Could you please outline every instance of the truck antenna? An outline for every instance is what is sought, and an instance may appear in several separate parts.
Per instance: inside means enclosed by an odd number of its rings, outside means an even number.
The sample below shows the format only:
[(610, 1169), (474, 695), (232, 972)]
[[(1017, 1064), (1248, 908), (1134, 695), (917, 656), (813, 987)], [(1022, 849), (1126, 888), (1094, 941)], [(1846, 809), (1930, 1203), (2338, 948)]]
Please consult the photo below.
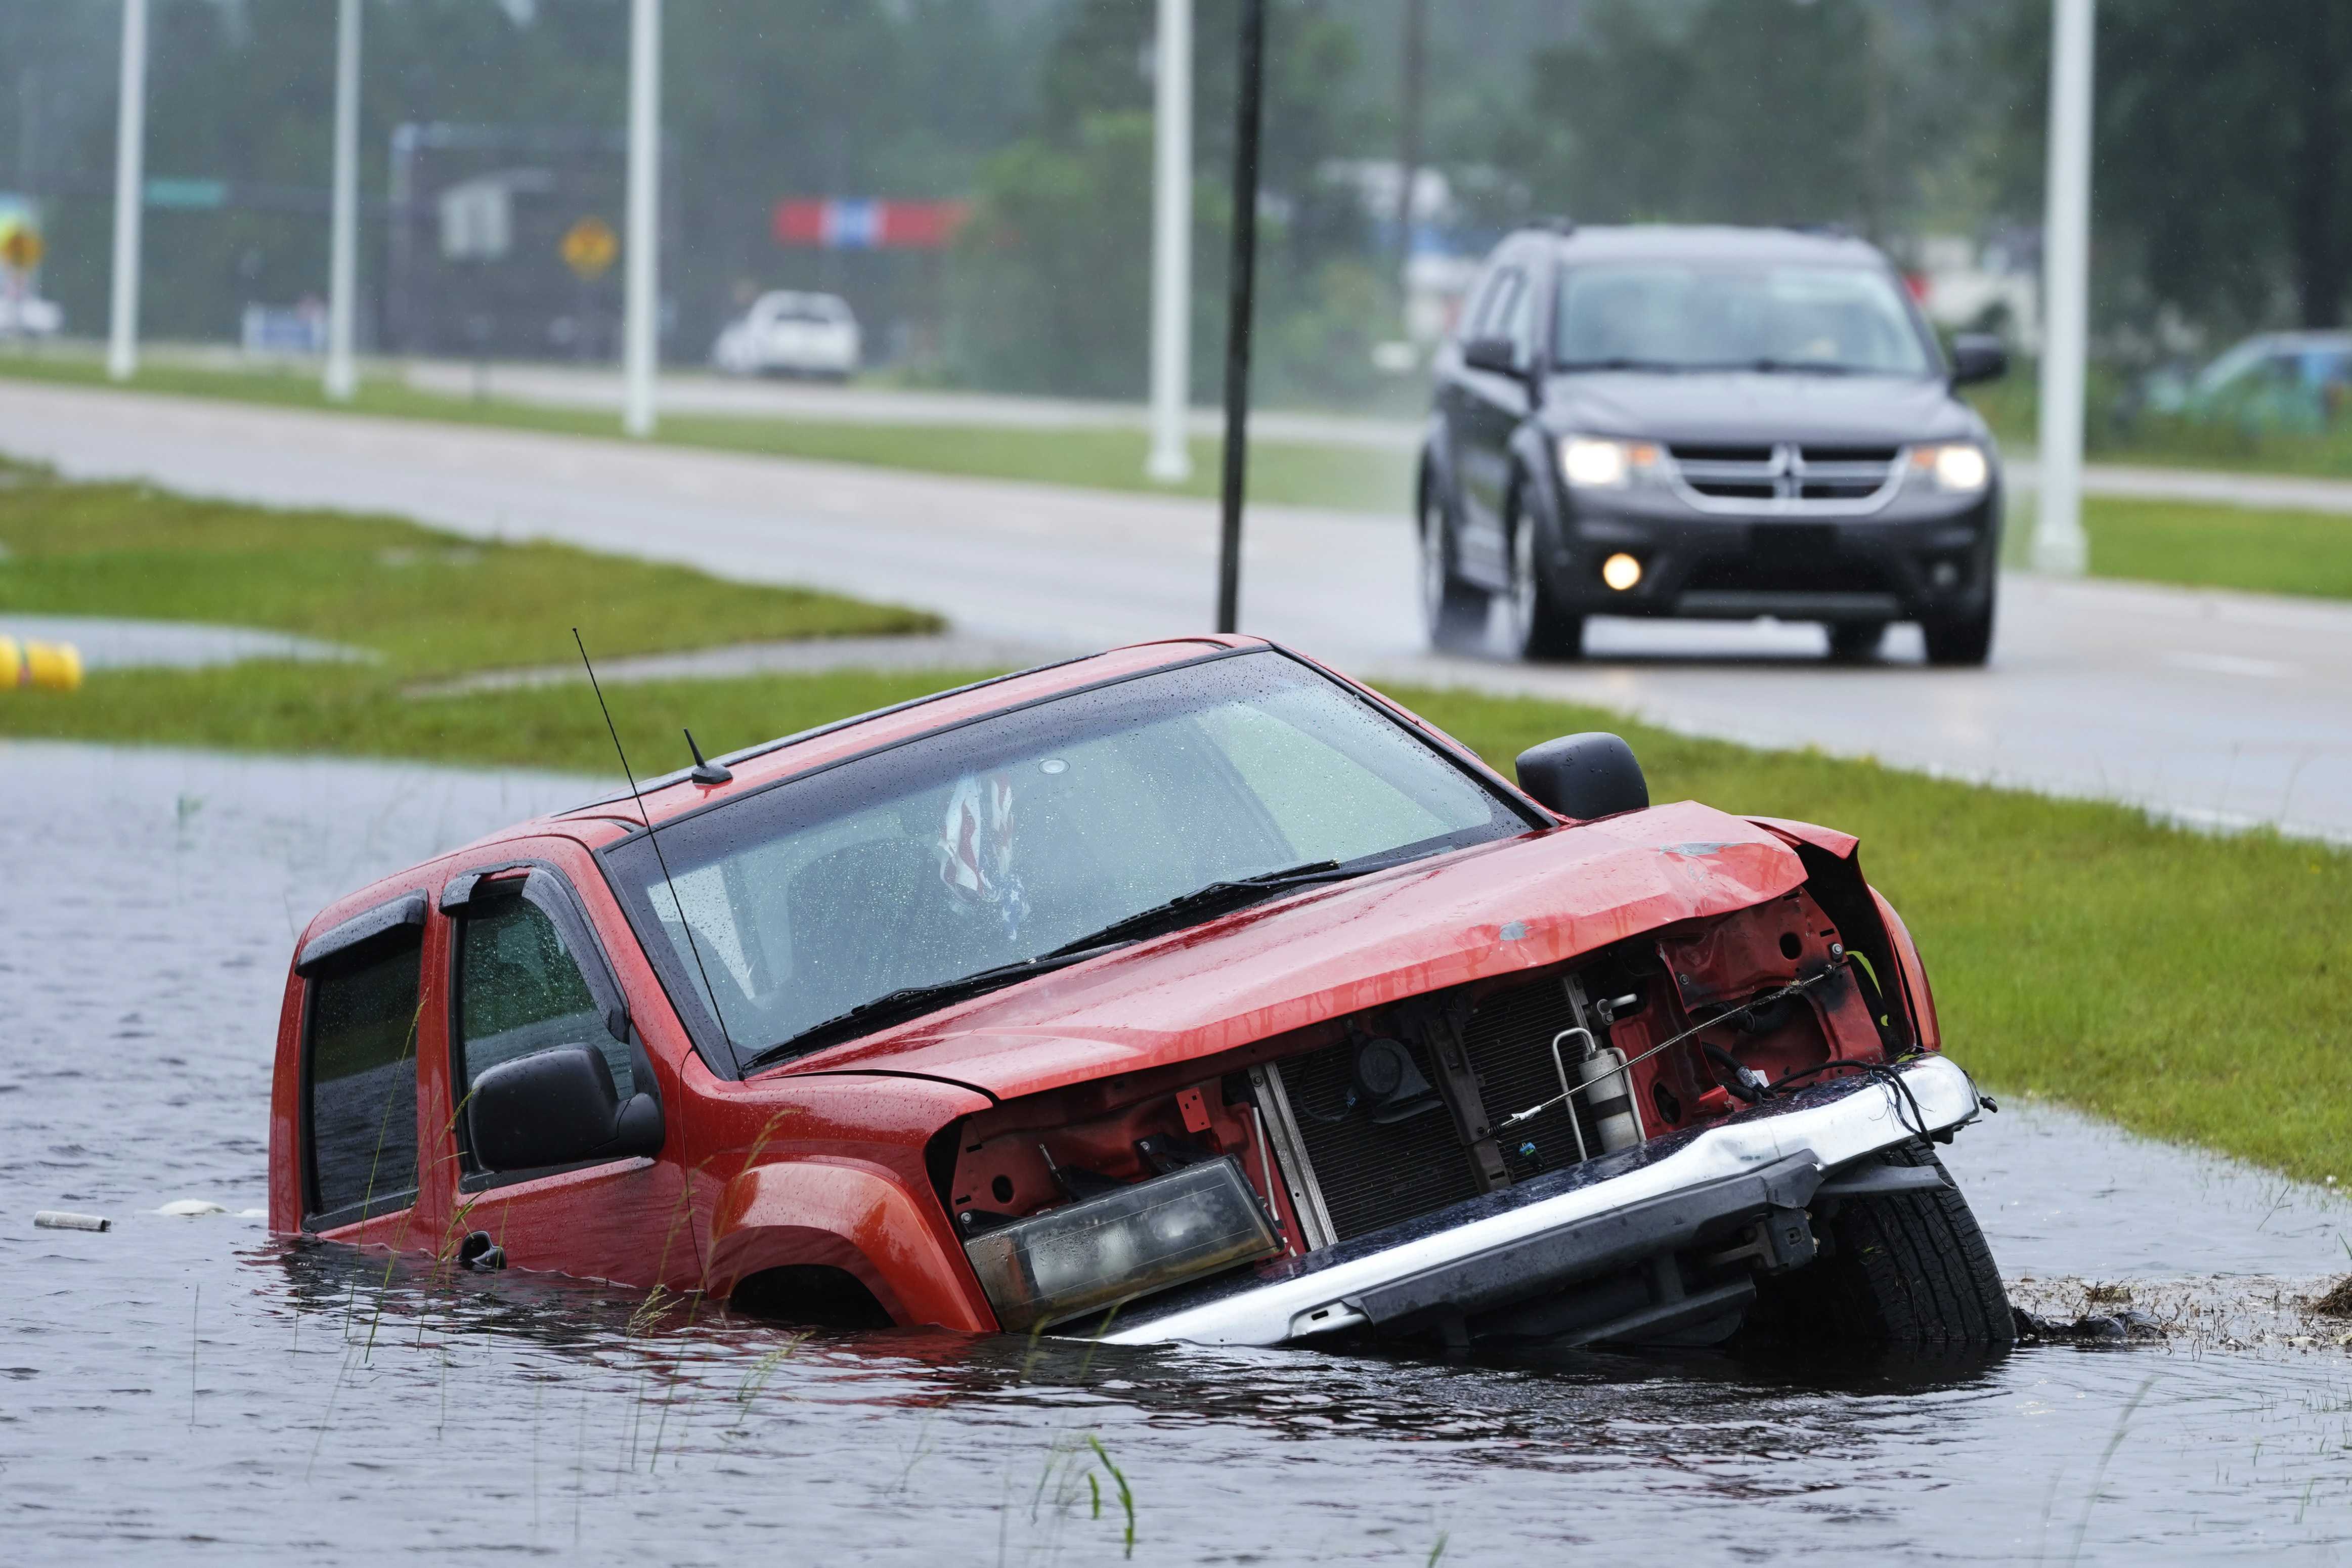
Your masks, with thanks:
[(739, 1075), (741, 1069), (740, 1058), (732, 1044), (730, 1032), (683, 903), (631, 769), (577, 626), (572, 628), (593, 691), (640, 815), (695, 962), (723, 1040)]

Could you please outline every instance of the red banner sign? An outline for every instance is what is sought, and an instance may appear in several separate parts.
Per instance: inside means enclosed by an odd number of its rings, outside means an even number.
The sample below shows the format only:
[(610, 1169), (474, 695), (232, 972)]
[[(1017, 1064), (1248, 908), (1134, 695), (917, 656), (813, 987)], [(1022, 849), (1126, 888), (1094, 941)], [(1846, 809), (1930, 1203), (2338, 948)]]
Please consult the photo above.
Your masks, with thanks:
[(944, 247), (969, 213), (971, 204), (959, 201), (898, 201), (856, 198), (787, 199), (775, 204), (772, 227), (778, 244), (788, 247), (841, 249), (936, 249)]

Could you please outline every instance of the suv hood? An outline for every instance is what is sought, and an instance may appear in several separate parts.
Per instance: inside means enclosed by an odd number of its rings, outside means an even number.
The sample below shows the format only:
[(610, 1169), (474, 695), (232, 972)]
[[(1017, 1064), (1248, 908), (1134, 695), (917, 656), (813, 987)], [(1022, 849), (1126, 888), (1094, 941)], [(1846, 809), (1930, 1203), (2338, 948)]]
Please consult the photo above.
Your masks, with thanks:
[(1751, 906), (1796, 889), (1807, 875), (1789, 843), (1759, 825), (1687, 801), (1492, 844), (1279, 900), (1008, 988), (876, 1035), (815, 1052), (780, 1069), (789, 1075), (851, 1071), (913, 1074), (965, 1084), (1002, 1100), (1215, 1054), (1368, 1007), (1494, 975), (1548, 966), (1641, 932)]
[(1577, 432), (1689, 443), (1759, 443), (1785, 440), (1885, 445), (1982, 436), (1981, 423), (1940, 381), (1893, 376), (1735, 372), (1682, 374), (1612, 372), (1556, 376), (1548, 383), (1542, 422), (1556, 434)]

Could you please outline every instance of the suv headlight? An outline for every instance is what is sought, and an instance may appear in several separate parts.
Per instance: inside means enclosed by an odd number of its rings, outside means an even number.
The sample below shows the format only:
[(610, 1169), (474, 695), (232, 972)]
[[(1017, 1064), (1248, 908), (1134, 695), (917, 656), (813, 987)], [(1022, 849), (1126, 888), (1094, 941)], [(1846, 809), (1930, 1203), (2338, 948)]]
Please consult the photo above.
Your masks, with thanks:
[(968, 1257), (1004, 1330), (1020, 1332), (1094, 1312), (1197, 1277), (1278, 1254), (1283, 1249), (1237, 1161), (1229, 1155), (1044, 1213), (974, 1237), (965, 1244)]
[(1560, 476), (1570, 487), (1585, 489), (1622, 489), (1656, 472), (1663, 454), (1655, 443), (1571, 435), (1561, 437), (1558, 447)]
[(1989, 460), (1981, 448), (1972, 443), (1951, 443), (1914, 447), (1908, 457), (1913, 477), (1923, 479), (1940, 491), (1956, 494), (1972, 494), (1986, 489), (1990, 474)]

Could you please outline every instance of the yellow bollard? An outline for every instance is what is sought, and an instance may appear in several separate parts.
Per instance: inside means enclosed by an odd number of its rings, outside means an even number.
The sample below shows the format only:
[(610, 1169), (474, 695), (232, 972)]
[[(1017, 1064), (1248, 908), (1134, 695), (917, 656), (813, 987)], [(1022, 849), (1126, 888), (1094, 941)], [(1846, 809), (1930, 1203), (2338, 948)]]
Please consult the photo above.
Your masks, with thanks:
[(0, 690), (37, 689), (63, 691), (77, 690), (82, 683), (83, 665), (78, 649), (72, 645), (26, 641), (21, 644), (10, 637), (0, 635)]

